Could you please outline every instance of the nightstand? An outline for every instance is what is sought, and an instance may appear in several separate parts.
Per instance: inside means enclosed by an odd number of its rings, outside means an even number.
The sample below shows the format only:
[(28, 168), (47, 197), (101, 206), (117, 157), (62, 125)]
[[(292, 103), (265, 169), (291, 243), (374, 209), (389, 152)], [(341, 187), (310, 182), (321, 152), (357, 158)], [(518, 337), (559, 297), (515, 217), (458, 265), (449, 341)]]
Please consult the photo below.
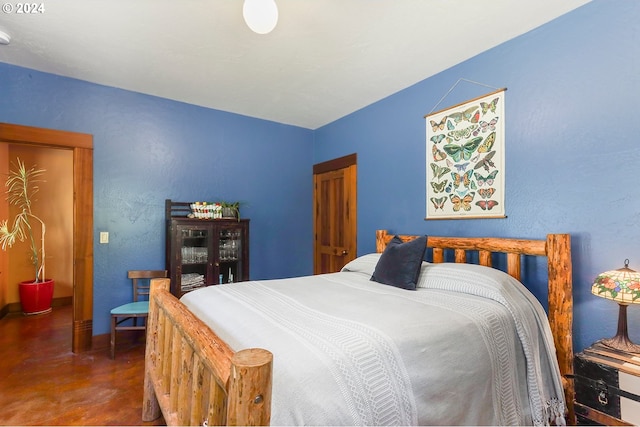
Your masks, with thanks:
[(575, 411), (578, 425), (640, 425), (640, 355), (608, 349), (597, 343), (574, 356)]

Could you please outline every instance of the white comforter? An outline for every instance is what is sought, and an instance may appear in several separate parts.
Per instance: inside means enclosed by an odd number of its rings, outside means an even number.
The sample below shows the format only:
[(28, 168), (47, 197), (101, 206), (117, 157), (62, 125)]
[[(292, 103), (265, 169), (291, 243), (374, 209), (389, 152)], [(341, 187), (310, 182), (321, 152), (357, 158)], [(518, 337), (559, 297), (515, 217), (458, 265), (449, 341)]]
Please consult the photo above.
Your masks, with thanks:
[(459, 264), (423, 264), (417, 291), (410, 291), (376, 283), (369, 280), (377, 259), (376, 253), (360, 258), (345, 267), (353, 271), (289, 279), (247, 282), (209, 287), (186, 294), (181, 300), (235, 350), (256, 347), (266, 348), (274, 354), (274, 365), (271, 421), (273, 425), (498, 425), (546, 424), (564, 411), (562, 390), (553, 344), (544, 312), (533, 296), (518, 282), (500, 271), (478, 266)]

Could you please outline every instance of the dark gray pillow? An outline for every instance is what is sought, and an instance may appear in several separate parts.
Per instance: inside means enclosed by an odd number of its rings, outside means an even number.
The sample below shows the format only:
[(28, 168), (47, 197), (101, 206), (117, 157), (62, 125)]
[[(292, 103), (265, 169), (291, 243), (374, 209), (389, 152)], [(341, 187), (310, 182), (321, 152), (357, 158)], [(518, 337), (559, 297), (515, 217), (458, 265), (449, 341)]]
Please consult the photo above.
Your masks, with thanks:
[(414, 240), (404, 243), (398, 236), (394, 236), (394, 238), (388, 243), (377, 264), (370, 280), (397, 287), (410, 290), (415, 290), (418, 277), (426, 248), (427, 236), (422, 236)]

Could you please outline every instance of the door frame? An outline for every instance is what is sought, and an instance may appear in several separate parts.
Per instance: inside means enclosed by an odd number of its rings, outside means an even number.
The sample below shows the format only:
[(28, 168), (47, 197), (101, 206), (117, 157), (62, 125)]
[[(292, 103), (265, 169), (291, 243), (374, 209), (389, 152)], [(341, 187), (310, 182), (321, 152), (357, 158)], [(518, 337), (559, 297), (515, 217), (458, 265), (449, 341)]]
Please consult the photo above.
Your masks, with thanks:
[(0, 123), (0, 143), (19, 144), (47, 148), (69, 149), (73, 151), (73, 298), (73, 314), (72, 351), (76, 353), (91, 350), (93, 330), (93, 174), (93, 136), (89, 134), (11, 124)]

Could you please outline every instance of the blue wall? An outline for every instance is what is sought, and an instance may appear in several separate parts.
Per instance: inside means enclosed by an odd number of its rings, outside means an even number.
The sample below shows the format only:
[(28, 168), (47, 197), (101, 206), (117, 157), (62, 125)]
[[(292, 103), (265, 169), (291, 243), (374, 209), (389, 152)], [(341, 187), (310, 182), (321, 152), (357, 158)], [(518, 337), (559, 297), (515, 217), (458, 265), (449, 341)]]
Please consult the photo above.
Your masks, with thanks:
[[(251, 219), (250, 267), (252, 279), (264, 279), (311, 274), (313, 269), (312, 224), (312, 131), (88, 83), (0, 63), (0, 122), (91, 133), (94, 140), (94, 334), (103, 334), (109, 331), (109, 309), (131, 299), (131, 286), (125, 274), (128, 269), (163, 269), (165, 261), (164, 200), (168, 198), (179, 201), (218, 200), (242, 201), (241, 215)], [(109, 231), (110, 244), (98, 244), (99, 231)]]
[[(374, 229), (385, 227), (393, 232), (444, 235), (480, 235), (539, 238), (550, 232), (572, 233), (575, 310), (574, 333), (576, 351), (615, 333), (618, 305), (589, 294), (592, 280), (600, 271), (622, 267), (625, 258), (631, 259), (631, 267), (640, 270), (640, 194), (637, 175), (640, 146), (636, 140), (637, 99), (640, 94), (640, 71), (637, 60), (640, 40), (640, 3), (635, 0), (596, 0), (571, 13), (315, 131), (273, 123), (54, 76), (0, 63), (0, 121), (92, 133), (95, 147), (95, 232), (110, 231), (110, 245), (95, 245), (94, 334), (106, 333), (109, 308), (127, 299), (129, 290), (124, 271), (133, 268), (161, 268), (164, 264), (163, 199), (185, 200), (224, 198), (246, 201), (242, 216), (251, 217), (251, 277), (258, 279), (309, 274), (312, 270), (312, 164), (353, 153), (358, 153), (358, 253), (374, 251)], [(442, 221), (425, 221), (425, 116), (461, 77), (495, 87), (506, 87), (506, 219)], [(491, 92), (489, 88), (462, 81), (437, 109)], [(629, 308), (630, 337), (640, 343), (640, 307)], [(538, 297), (544, 298), (543, 278), (529, 271), (527, 283)], [(415, 55), (434, 51), (426, 42)]]
[[(441, 235), (490, 236), (541, 238), (547, 233), (572, 233), (575, 308), (574, 331), (575, 347), (578, 351), (599, 339), (616, 335), (618, 304), (590, 295), (591, 282), (599, 272), (622, 267), (626, 257), (631, 260), (630, 267), (640, 271), (640, 195), (638, 173), (640, 165), (640, 145), (637, 131), (640, 89), (639, 47), (640, 43), (640, 3), (635, 0), (612, 1), (596, 0), (546, 25), (490, 50), (322, 128), (315, 132), (314, 158), (317, 162), (354, 152), (358, 152), (358, 232), (359, 254), (375, 250), (374, 230), (383, 226), (393, 232)], [(460, 78), (506, 89), (506, 219), (425, 221), (425, 117)], [(436, 110), (494, 91), (489, 88), (461, 81)], [(640, 307), (629, 307), (629, 326), (631, 339), (640, 343)], [(547, 299), (541, 281), (533, 277), (531, 287), (536, 296)], [(424, 50), (430, 52), (433, 47), (425, 43)]]

